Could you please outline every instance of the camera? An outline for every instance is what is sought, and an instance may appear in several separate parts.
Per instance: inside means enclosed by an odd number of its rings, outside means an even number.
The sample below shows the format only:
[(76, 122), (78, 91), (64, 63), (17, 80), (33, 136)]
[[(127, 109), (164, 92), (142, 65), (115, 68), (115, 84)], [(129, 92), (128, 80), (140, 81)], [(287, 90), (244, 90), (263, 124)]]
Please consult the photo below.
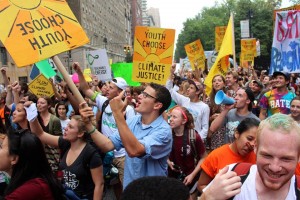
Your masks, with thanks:
[(175, 164), (174, 163), (173, 168), (177, 170), (181, 170), (180, 166), (179, 166)]
[(177, 180), (181, 181), (182, 182), (183, 182), (186, 176), (186, 174), (182, 172), (179, 172), (181, 173), (177, 176)]

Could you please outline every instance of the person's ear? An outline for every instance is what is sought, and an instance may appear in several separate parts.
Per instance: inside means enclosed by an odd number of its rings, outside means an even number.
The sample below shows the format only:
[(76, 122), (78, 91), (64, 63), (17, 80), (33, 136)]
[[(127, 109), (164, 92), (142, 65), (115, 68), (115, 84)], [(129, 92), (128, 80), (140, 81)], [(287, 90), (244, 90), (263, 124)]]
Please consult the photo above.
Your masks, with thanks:
[(235, 130), (234, 135), (235, 139), (237, 140), (240, 136), (240, 134), (236, 131)]
[(162, 108), (163, 104), (160, 102), (156, 102), (154, 105), (154, 109), (156, 110), (160, 110)]
[(247, 99), (246, 102), (246, 104), (251, 104), (251, 103), (250, 99)]
[(18, 163), (19, 156), (17, 155), (12, 155), (11, 158), (11, 166), (12, 166)]
[(83, 138), (85, 133), (86, 132), (82, 132), (78, 133), (78, 138)]

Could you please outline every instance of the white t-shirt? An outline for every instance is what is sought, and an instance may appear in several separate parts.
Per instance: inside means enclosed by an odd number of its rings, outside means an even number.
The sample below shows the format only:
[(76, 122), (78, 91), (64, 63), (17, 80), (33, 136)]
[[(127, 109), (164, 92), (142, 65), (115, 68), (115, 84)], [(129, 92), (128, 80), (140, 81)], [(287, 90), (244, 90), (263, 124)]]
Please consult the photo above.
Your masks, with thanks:
[[(102, 113), (102, 117), (101, 132), (108, 137), (109, 137), (114, 134), (118, 134), (118, 130), (112, 111), (110, 106), (108, 103), (108, 105)], [(107, 98), (99, 94), (96, 98), (96, 103), (99, 110), (103, 109), (102, 108), (103, 103), (107, 100)], [(126, 119), (128, 119), (134, 116), (135, 116), (135, 112), (133, 108), (131, 106), (127, 106), (126, 109)], [(123, 148), (118, 151), (114, 150), (114, 156), (116, 157), (120, 157), (125, 156), (125, 149)]]
[(195, 129), (198, 133), (201, 136), (202, 140), (206, 139), (209, 127), (209, 118), (210, 110), (208, 105), (200, 101), (198, 102), (191, 102), (189, 97), (187, 97), (176, 92), (177, 90), (173, 88), (173, 84), (169, 79), (166, 84), (166, 88), (170, 91), (172, 99), (179, 105), (185, 107), (192, 115), (194, 119)]

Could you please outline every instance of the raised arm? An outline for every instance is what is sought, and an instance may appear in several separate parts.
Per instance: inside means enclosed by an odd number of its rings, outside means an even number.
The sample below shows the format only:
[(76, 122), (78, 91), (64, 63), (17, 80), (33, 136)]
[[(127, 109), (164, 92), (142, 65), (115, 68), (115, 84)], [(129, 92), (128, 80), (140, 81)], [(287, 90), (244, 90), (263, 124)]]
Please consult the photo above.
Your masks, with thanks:
[(230, 109), (232, 109), (234, 107), (234, 103), (233, 105), (225, 105), (225, 107), (223, 111), (213, 120), (210, 127), (210, 131), (213, 132), (217, 131), (221, 126), (222, 125), (225, 118)]
[(76, 100), (78, 99), (74, 98), (73, 94), (70, 92), (66, 82), (62, 81), (60, 84), (64, 91), (67, 96), (67, 97), (69, 101), (72, 106), (73, 109), (76, 115), (77, 114), (79, 113), (79, 104), (80, 102)]
[(113, 115), (115, 119), (123, 145), (124, 146), (127, 153), (130, 157), (139, 157), (145, 155), (145, 149), (144, 145), (141, 144), (129, 128), (124, 118), (124, 116), (123, 112), (127, 105), (127, 98), (123, 103), (122, 98), (123, 96), (125, 91), (122, 91), (119, 95), (110, 101), (110, 105), (113, 112)]
[(91, 89), (90, 88), (84, 77), (83, 73), (80, 67), (78, 62), (74, 62), (72, 66), (74, 70), (75, 70), (78, 75), (79, 80), (80, 84), (80, 88), (83, 93), (89, 98), (92, 98), (94, 94), (94, 91)]
[(28, 121), (29, 121), (31, 132), (35, 134), (42, 142), (43, 143), (54, 147), (58, 147), (58, 144), (59, 136), (57, 136), (51, 135), (43, 131), (43, 130), (37, 118), (37, 111), (36, 104), (31, 102), (27, 102), (23, 105), (25, 105), (26, 112)]
[(10, 110), (12, 109), (13, 95), (12, 91), (12, 87), (11, 85), (7, 85), (6, 90), (7, 88), (6, 102), (5, 100), (6, 105)]
[(59, 94), (58, 90), (55, 85), (55, 83), (53, 83), (53, 79), (51, 77), (49, 80), (51, 85), (54, 92), (55, 97), (60, 101), (62, 99), (60, 94)]
[(90, 134), (93, 141), (102, 152), (105, 153), (114, 149), (115, 148), (111, 140), (97, 130), (95, 126), (92, 123), (91, 118), (94, 117), (94, 114), (91, 108), (87, 106), (86, 102), (84, 102), (79, 105), (80, 109), (79, 111), (86, 128), (87, 133)]
[(17, 81), (13, 83), (12, 86), (13, 101), (13, 102), (15, 105), (19, 103), (20, 99), (19, 93), (20, 91), (20, 86), (18, 82)]
[(9, 81), (9, 80), (6, 73), (7, 69), (7, 67), (2, 67), (0, 70), (2, 75), (5, 87), (6, 87), (10, 84)]

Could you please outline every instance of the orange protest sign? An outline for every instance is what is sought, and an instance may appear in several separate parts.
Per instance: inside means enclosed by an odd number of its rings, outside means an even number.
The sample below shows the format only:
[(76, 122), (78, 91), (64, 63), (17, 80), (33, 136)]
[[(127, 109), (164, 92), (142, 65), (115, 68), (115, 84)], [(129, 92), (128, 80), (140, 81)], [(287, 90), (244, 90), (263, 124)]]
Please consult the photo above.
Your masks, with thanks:
[(226, 30), (227, 26), (217, 26), (219, 27), (215, 27), (215, 48), (216, 52), (219, 52), (221, 46)]
[(189, 59), (192, 69), (195, 69), (195, 64), (196, 64), (198, 68), (204, 69), (205, 67), (205, 62), (206, 56), (205, 58), (204, 52), (200, 39), (199, 39), (195, 41), (186, 45), (185, 46), (185, 50)]
[(132, 80), (140, 82), (154, 82), (160, 84), (165, 84), (169, 76), (170, 71), (170, 67), (172, 63), (173, 59), (173, 52), (174, 46), (175, 30), (171, 29), (156, 28), (148, 27), (136, 27), (135, 31), (134, 48), (133, 63), (133, 67)]
[(2, 0), (0, 3), (0, 39), (16, 63), (19, 67), (31, 64), (50, 57), (65, 51), (76, 48), (89, 42), (88, 38), (65, 0), (56, 1), (54, 0), (32, 0), (28, 1), (12, 0)]

